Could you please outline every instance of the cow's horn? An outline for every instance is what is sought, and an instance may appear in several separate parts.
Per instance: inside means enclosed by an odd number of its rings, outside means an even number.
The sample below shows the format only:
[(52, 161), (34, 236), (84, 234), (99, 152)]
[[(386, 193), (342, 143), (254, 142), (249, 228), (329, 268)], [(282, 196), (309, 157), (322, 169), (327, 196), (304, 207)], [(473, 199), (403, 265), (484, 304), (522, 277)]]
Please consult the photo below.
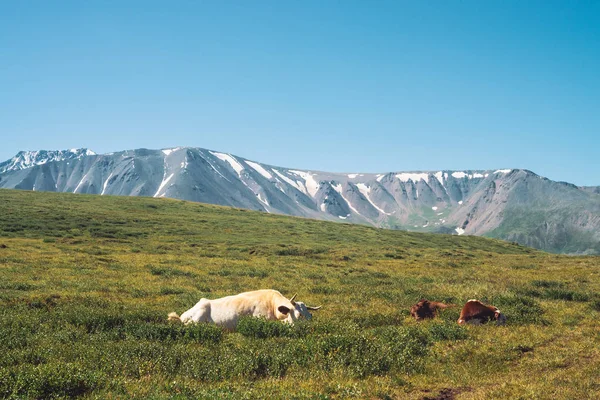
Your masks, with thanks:
[(322, 305), (314, 307), (308, 306), (307, 305), (307, 309), (310, 310), (318, 310), (323, 307), (322, 306)]
[(290, 299), (289, 301), (292, 303), (294, 303), (294, 299), (296, 298), (297, 294), (296, 292)]

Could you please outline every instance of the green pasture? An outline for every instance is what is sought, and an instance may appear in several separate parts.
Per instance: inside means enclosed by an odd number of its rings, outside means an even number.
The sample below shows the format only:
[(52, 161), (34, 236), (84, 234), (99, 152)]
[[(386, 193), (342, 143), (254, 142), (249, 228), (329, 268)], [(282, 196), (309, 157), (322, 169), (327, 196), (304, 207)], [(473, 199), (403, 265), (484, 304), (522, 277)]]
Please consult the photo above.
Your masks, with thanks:
[[(385, 230), (356, 225), (318, 221), (166, 199), (80, 195), (0, 190), (0, 398), (148, 398), (395, 399), (453, 398), (462, 399), (522, 398), (573, 399), (600, 398), (600, 257), (574, 257), (554, 255), (494, 239)], [(166, 322), (169, 311), (183, 312), (203, 297), (214, 298), (260, 288), (272, 288), (312, 305), (323, 305), (322, 310), (314, 312), (314, 319), (291, 327), (278, 322), (244, 319), (234, 334), (211, 325), (184, 326)], [(457, 326), (460, 307), (444, 310), (436, 320), (418, 323), (409, 317), (409, 307), (423, 297), (459, 305), (474, 297), (499, 307), (508, 317), (507, 326)]]

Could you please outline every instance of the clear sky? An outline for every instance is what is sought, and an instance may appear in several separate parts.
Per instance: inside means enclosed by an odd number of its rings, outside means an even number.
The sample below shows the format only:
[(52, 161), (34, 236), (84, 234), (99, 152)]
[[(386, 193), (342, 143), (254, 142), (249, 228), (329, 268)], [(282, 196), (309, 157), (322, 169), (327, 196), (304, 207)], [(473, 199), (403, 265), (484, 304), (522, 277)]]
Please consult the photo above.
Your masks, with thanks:
[(273, 165), (336, 172), (380, 172), (417, 170), (526, 168), (546, 177), (582, 185), (600, 185), (600, 1), (446, 1), (332, 1), (129, 1), (43, 1), (0, 1), (0, 160), (8, 159), (20, 150), (86, 147), (100, 153), (127, 149), (190, 146), (219, 150)]

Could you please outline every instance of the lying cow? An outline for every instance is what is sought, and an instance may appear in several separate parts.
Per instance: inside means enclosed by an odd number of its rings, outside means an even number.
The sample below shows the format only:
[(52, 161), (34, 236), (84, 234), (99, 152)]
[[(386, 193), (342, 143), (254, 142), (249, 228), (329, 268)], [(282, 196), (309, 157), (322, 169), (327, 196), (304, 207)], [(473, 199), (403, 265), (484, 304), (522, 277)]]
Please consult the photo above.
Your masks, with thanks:
[(264, 289), (255, 291), (247, 292), (212, 300), (203, 298), (194, 306), (179, 317), (174, 311), (167, 316), (170, 321), (180, 321), (186, 324), (202, 322), (214, 323), (229, 330), (234, 330), (241, 316), (263, 317), (269, 320), (280, 320), (292, 324), (301, 317), (308, 319), (313, 318), (308, 310), (317, 310), (322, 307), (310, 307), (301, 302), (294, 301), (296, 294), (289, 300), (278, 291), (270, 289)]
[(436, 316), (439, 309), (443, 309), (456, 306), (453, 304), (447, 305), (441, 302), (429, 301), (425, 299), (421, 299), (419, 302), (412, 306), (410, 310), (410, 314), (418, 321), (425, 319), (432, 319)]
[(462, 310), (457, 324), (481, 324), (495, 319), (497, 325), (504, 325), (506, 321), (506, 317), (501, 313), (499, 309), (493, 306), (488, 306), (477, 300), (473, 299), (466, 302)]

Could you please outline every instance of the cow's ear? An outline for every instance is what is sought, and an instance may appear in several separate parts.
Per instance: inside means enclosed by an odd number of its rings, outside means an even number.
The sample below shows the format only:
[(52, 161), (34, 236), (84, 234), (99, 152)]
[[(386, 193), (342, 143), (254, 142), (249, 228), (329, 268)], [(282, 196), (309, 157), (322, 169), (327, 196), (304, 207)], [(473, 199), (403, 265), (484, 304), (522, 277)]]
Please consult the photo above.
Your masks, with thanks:
[(290, 312), (290, 308), (282, 305), (278, 307), (278, 311), (285, 315), (286, 315)]

